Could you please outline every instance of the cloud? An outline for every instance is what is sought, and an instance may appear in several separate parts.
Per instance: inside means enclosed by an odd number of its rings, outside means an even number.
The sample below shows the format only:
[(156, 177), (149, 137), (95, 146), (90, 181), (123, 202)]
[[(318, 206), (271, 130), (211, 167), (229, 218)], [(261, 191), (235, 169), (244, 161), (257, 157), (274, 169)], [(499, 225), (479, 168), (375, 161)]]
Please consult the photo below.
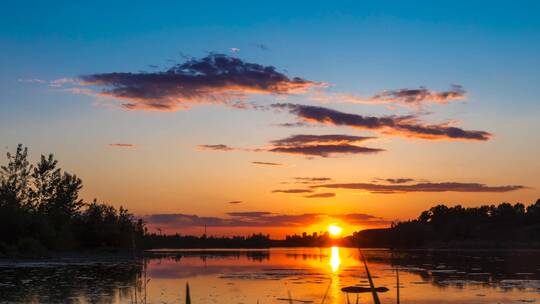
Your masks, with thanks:
[(232, 47), (234, 48), (230, 48), (230, 50), (232, 53), (236, 53), (240, 52), (240, 48), (238, 48)]
[(154, 214), (141, 217), (151, 226), (163, 228), (169, 230), (191, 227), (200, 227), (204, 226), (213, 227), (300, 227), (307, 226), (319, 223), (324, 220), (333, 219), (343, 220), (351, 225), (388, 225), (392, 222), (371, 215), (355, 213), (351, 214), (335, 214), (315, 213), (295, 214), (289, 215), (266, 212), (254, 211), (256, 212), (235, 212), (226, 214), (229, 217), (212, 217), (184, 214)]
[(113, 143), (109, 144), (110, 147), (121, 148), (135, 148), (136, 146), (135, 144), (125, 143)]
[(223, 151), (231, 151), (236, 149), (223, 144), (206, 144), (204, 145), (198, 145), (197, 147), (200, 149), (204, 150)]
[(305, 122), (294, 122), (292, 123), (284, 123), (274, 124), (275, 126), (284, 127), (292, 128), (297, 127), (313, 127), (313, 125), (311, 125)]
[(443, 182), (439, 183), (425, 182), (427, 183), (406, 184), (408, 185), (396, 184), (387, 185), (385, 184), (363, 183), (347, 183), (325, 184), (310, 186), (313, 188), (346, 189), (367, 191), (367, 192), (383, 194), (405, 193), (416, 192), (454, 192), (499, 193), (507, 192), (525, 189), (525, 186), (519, 185), (490, 186), (480, 183)]
[(302, 134), (298, 135), (293, 135), (286, 138), (271, 141), (271, 143), (277, 146), (292, 146), (313, 145), (322, 144), (320, 143), (329, 144), (347, 144), (359, 142), (364, 141), (369, 139), (373, 139), (373, 137), (366, 137), (346, 135), (331, 134), (329, 135), (309, 135)]
[(32, 78), (26, 79), (20, 78), (16, 81), (26, 83), (34, 83), (43, 84), (48, 82), (45, 80), (40, 79), (36, 78)]
[(435, 140), (435, 139), (454, 140), (468, 140), (485, 141), (492, 137), (490, 133), (483, 131), (466, 130), (446, 124), (424, 124), (418, 121), (415, 115), (401, 116), (384, 116), (380, 117), (370, 116), (365, 116), (347, 113), (327, 108), (321, 107), (286, 103), (271, 104), (272, 109), (286, 110), (295, 115), (301, 120), (305, 122), (325, 124), (340, 126), (348, 126), (354, 128), (380, 131), (386, 133), (408, 137)]
[[(271, 146), (262, 148), (241, 148), (233, 147), (223, 144), (212, 144), (198, 145), (198, 149), (216, 151), (233, 151), (256, 152), (269, 152), (278, 153), (297, 154), (307, 156), (314, 156), (327, 157), (339, 154), (356, 154), (377, 153), (385, 150), (382, 149), (371, 148), (354, 145), (355, 143), (374, 138), (372, 137), (366, 137), (346, 135), (302, 135), (293, 135), (283, 139), (274, 140), (270, 142)], [(264, 165), (279, 165), (276, 163), (256, 162), (252, 162), (253, 164)]]
[(269, 50), (269, 47), (267, 45), (260, 43), (255, 43), (251, 45), (255, 46), (254, 47), (259, 49), (265, 51)]
[(293, 135), (283, 139), (271, 141), (272, 147), (268, 148), (268, 152), (295, 154), (310, 156), (328, 157), (337, 154), (356, 154), (377, 153), (385, 150), (382, 149), (371, 148), (354, 145), (356, 143), (371, 139), (373, 137), (366, 137), (346, 135), (339, 135), (335, 134), (327, 135), (309, 135), (302, 134), (298, 135)]
[(232, 201), (226, 202), (229, 204), (239, 204), (243, 202), (244, 201), (240, 201), (236, 200), (238, 201)]
[(293, 179), (298, 183), (304, 184), (319, 183), (331, 181), (332, 179), (328, 177), (294, 177)]
[(410, 178), (387, 178), (383, 179), (379, 178), (377, 178), (373, 180), (376, 181), (380, 181), (389, 183), (394, 184), (400, 184), (407, 183), (415, 181), (414, 179)]
[(284, 164), (279, 163), (269, 162), (253, 161), (251, 163), (256, 165), (269, 166), (281, 166)]
[(316, 194), (315, 194), (304, 196), (306, 198), (328, 198), (335, 197), (335, 193), (318, 193)]
[(273, 213), (269, 212), (263, 212), (257, 211), (255, 212), (231, 212), (227, 213), (227, 215), (235, 217), (256, 218), (259, 218), (265, 216), (271, 215)]
[(272, 193), (284, 193), (291, 194), (306, 193), (310, 193), (314, 191), (310, 189), (287, 189), (283, 190), (279, 189), (277, 190), (273, 190)]
[(127, 109), (139, 110), (173, 111), (198, 103), (213, 103), (226, 104), (238, 107), (246, 106), (242, 101), (248, 96), (254, 94), (262, 94), (285, 95), (303, 93), (314, 87), (326, 86), (325, 84), (306, 80), (298, 77), (290, 78), (284, 74), (277, 71), (275, 67), (245, 62), (241, 59), (221, 54), (210, 54), (209, 56), (199, 59), (191, 59), (181, 64), (177, 64), (165, 71), (145, 72), (122, 72), (100, 73), (80, 76), (78, 80), (80, 86), (102, 87), (98, 94), (126, 101), (122, 106)]
[(366, 104), (394, 104), (407, 107), (413, 107), (420, 108), (427, 104), (446, 104), (452, 101), (464, 100), (466, 96), (466, 92), (461, 85), (452, 85), (450, 90), (439, 92), (433, 91), (423, 87), (416, 89), (407, 89), (387, 90), (372, 96), (368, 98), (364, 98), (348, 94), (327, 94), (320, 91), (312, 96), (313, 99), (324, 102), (340, 102)]
[(297, 154), (309, 156), (314, 156), (327, 157), (332, 156), (336, 154), (363, 154), (376, 153), (384, 151), (383, 149), (370, 148), (366, 147), (362, 147), (350, 145), (312, 145), (308, 146), (288, 147), (279, 147), (273, 148), (269, 150), (271, 152), (293, 154)]
[(464, 100), (466, 92), (461, 85), (452, 85), (450, 90), (447, 91), (437, 92), (426, 89), (428, 88), (421, 87), (418, 89), (408, 89), (388, 90), (373, 96), (368, 100), (374, 103), (395, 103), (403, 105), (409, 105), (420, 106), (426, 103), (431, 103), (446, 104), (451, 101), (460, 100)]
[(77, 83), (77, 80), (72, 78), (59, 78), (61, 79), (56, 79), (49, 82), (49, 86), (57, 88), (63, 87), (64, 85), (69, 84)]

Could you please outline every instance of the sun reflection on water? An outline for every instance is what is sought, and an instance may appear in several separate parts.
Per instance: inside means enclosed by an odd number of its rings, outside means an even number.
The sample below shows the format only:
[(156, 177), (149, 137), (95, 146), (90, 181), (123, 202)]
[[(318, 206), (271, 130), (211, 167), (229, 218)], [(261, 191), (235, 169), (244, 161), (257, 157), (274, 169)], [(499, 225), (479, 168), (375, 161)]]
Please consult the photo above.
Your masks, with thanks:
[(335, 246), (331, 247), (330, 266), (331, 266), (332, 272), (336, 272), (338, 270), (341, 263), (341, 261), (339, 251), (339, 247)]

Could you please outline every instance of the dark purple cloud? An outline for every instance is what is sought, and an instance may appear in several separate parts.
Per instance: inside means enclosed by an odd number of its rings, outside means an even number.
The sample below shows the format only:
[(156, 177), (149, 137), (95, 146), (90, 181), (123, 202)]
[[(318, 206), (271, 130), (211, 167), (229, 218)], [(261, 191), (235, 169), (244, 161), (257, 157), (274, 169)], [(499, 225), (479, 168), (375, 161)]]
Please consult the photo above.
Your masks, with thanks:
[(319, 183), (331, 181), (332, 179), (328, 177), (294, 177), (293, 179), (298, 183), (304, 184)]
[(318, 194), (314, 194), (303, 196), (306, 198), (328, 198), (335, 197), (335, 193), (316, 193)]
[(251, 211), (249, 212), (230, 212), (226, 214), (233, 217), (255, 218), (258, 218), (270, 215), (272, 214), (271, 212)]
[(366, 147), (362, 147), (351, 145), (344, 144), (342, 145), (316, 145), (302, 146), (292, 147), (288, 146), (284, 147), (276, 147), (269, 150), (271, 152), (292, 154), (296, 154), (308, 156), (314, 156), (327, 157), (332, 156), (338, 154), (370, 154), (385, 151), (382, 149), (370, 148)]
[(279, 189), (277, 190), (273, 190), (272, 193), (282, 193), (293, 194), (306, 193), (310, 193), (314, 191), (310, 189)]
[(381, 178), (377, 178), (373, 181), (380, 181), (389, 183), (394, 184), (402, 184), (411, 182), (415, 181), (414, 179), (410, 178), (387, 178), (383, 179)]
[(329, 144), (348, 144), (365, 141), (366, 140), (373, 139), (373, 137), (367, 137), (347, 135), (336, 134), (322, 135), (312, 135), (300, 134), (298, 135), (293, 135), (286, 138), (271, 141), (272, 144), (276, 146), (299, 146), (306, 145)]
[(496, 193), (508, 192), (518, 190), (525, 189), (526, 186), (518, 185), (490, 186), (478, 183), (443, 182), (439, 183), (425, 182), (427, 183), (406, 184), (408, 185), (396, 184), (387, 185), (385, 184), (363, 183), (347, 183), (325, 184), (310, 186), (313, 188), (347, 189), (359, 190), (383, 194), (405, 193), (414, 192), (470, 192), (485, 193), (489, 192)]
[(125, 143), (113, 143), (109, 144), (110, 147), (119, 148), (127, 148), (132, 149), (130, 148), (135, 148), (136, 146), (135, 144)]
[(453, 85), (450, 90), (439, 92), (433, 91), (423, 87), (416, 89), (408, 89), (388, 90), (373, 96), (367, 100), (368, 102), (379, 103), (395, 103), (403, 105), (409, 105), (420, 106), (426, 103), (434, 103), (445, 104), (451, 101), (458, 100), (464, 100), (466, 91), (459, 85)]
[(180, 64), (176, 65), (165, 71), (157, 72), (123, 72), (101, 73), (80, 76), (80, 84), (84, 86), (104, 87), (98, 94), (127, 101), (123, 106), (128, 109), (141, 110), (174, 111), (191, 104), (198, 103), (218, 103), (242, 106), (242, 99), (251, 94), (270, 94), (283, 95), (306, 92), (309, 88), (325, 85), (297, 77), (291, 78), (278, 71), (272, 66), (265, 66), (258, 64), (245, 62), (240, 59), (221, 54), (213, 54), (200, 59), (192, 59)]
[[(385, 150), (382, 149), (365, 147), (354, 145), (355, 143), (374, 138), (372, 137), (366, 137), (346, 135), (338, 135), (334, 134), (328, 135), (309, 135), (302, 134), (298, 135), (293, 135), (286, 138), (271, 141), (271, 147), (259, 148), (237, 148), (222, 144), (210, 144), (198, 145), (198, 149), (217, 151), (233, 151), (256, 152), (268, 152), (294, 154), (308, 156), (315, 156), (326, 157), (333, 156), (337, 154), (360, 154), (377, 153)], [(262, 162), (252, 162), (253, 164), (262, 165), (279, 165), (278, 163)]]
[(256, 165), (269, 166), (281, 166), (284, 164), (279, 163), (269, 162), (253, 161), (251, 163)]
[(492, 137), (490, 133), (483, 131), (466, 130), (446, 124), (424, 124), (419, 122), (416, 117), (412, 115), (404, 116), (384, 116), (380, 117), (370, 116), (365, 116), (347, 113), (327, 108), (321, 107), (286, 103), (281, 103), (270, 106), (276, 109), (286, 110), (295, 115), (300, 119), (305, 122), (326, 124), (340, 126), (347, 126), (355, 128), (381, 131), (387, 133), (409, 137), (436, 140), (434, 139), (455, 140), (470, 140), (485, 141)]
[(197, 147), (200, 149), (204, 150), (223, 151), (231, 151), (236, 149), (223, 144), (205, 144), (203, 145), (198, 145)]
[(271, 141), (272, 147), (268, 148), (269, 153), (270, 152), (305, 155), (306, 156), (314, 156), (327, 157), (339, 154), (358, 154), (377, 153), (385, 150), (382, 149), (371, 148), (354, 145), (356, 143), (364, 141), (374, 137), (366, 137), (336, 134), (322, 135), (312, 135), (300, 134), (298, 135), (293, 135), (283, 139)]

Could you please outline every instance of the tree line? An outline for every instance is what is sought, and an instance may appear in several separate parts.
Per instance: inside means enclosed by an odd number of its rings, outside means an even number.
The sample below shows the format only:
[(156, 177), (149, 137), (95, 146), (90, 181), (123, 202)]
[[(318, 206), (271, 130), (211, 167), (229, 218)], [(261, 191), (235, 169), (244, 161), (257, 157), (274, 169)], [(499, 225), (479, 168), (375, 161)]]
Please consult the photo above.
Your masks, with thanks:
[(74, 174), (63, 171), (52, 154), (42, 155), (36, 164), (31, 164), (28, 158), (28, 149), (19, 144), (14, 154), (7, 152), (7, 164), (0, 167), (0, 255), (20, 254), (42, 255), (48, 251), (65, 251), (104, 248), (129, 249), (136, 248), (143, 238), (145, 230), (143, 221), (135, 219), (126, 209), (96, 202), (86, 202), (78, 196), (83, 186), (82, 180)]
[(395, 223), (388, 229), (376, 229), (357, 232), (351, 238), (351, 242), (360, 246), (379, 247), (406, 247), (411, 248), (434, 247), (446, 247), (497, 248), (512, 247), (535, 248), (540, 247), (540, 199), (534, 204), (527, 206), (521, 203), (512, 204), (504, 202), (498, 205), (486, 205), (478, 207), (464, 207), (460, 205), (449, 207), (445, 205), (438, 205), (422, 212), (417, 219)]

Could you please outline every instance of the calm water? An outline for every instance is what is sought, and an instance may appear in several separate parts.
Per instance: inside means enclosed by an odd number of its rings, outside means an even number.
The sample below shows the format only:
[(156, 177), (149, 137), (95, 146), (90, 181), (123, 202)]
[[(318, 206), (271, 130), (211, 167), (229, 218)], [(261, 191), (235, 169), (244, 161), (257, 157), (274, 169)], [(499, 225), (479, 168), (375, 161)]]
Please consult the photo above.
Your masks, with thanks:
[[(327, 293), (325, 303), (347, 303), (347, 296), (340, 288), (347, 286), (368, 286), (365, 270), (358, 249), (334, 248), (296, 248), (261, 250), (197, 250), (166, 252), (156, 252), (150, 257), (136, 261), (128, 260), (59, 260), (47, 262), (17, 263), (0, 262), (0, 303), (144, 303), (146, 297), (146, 303), (183, 303), (185, 294), (185, 284), (189, 281), (193, 303), (289, 303), (289, 293), (295, 304), (310, 303), (320, 303)], [(380, 293), (381, 303), (397, 303), (396, 273), (399, 273), (401, 303), (540, 303), (540, 252), (513, 251), (509, 252), (476, 251), (460, 252), (393, 252), (385, 250), (364, 250), (375, 285), (389, 288), (388, 292)], [(370, 293), (360, 294), (359, 303), (372, 303)], [(356, 302), (356, 295), (350, 293), (351, 304)]]

